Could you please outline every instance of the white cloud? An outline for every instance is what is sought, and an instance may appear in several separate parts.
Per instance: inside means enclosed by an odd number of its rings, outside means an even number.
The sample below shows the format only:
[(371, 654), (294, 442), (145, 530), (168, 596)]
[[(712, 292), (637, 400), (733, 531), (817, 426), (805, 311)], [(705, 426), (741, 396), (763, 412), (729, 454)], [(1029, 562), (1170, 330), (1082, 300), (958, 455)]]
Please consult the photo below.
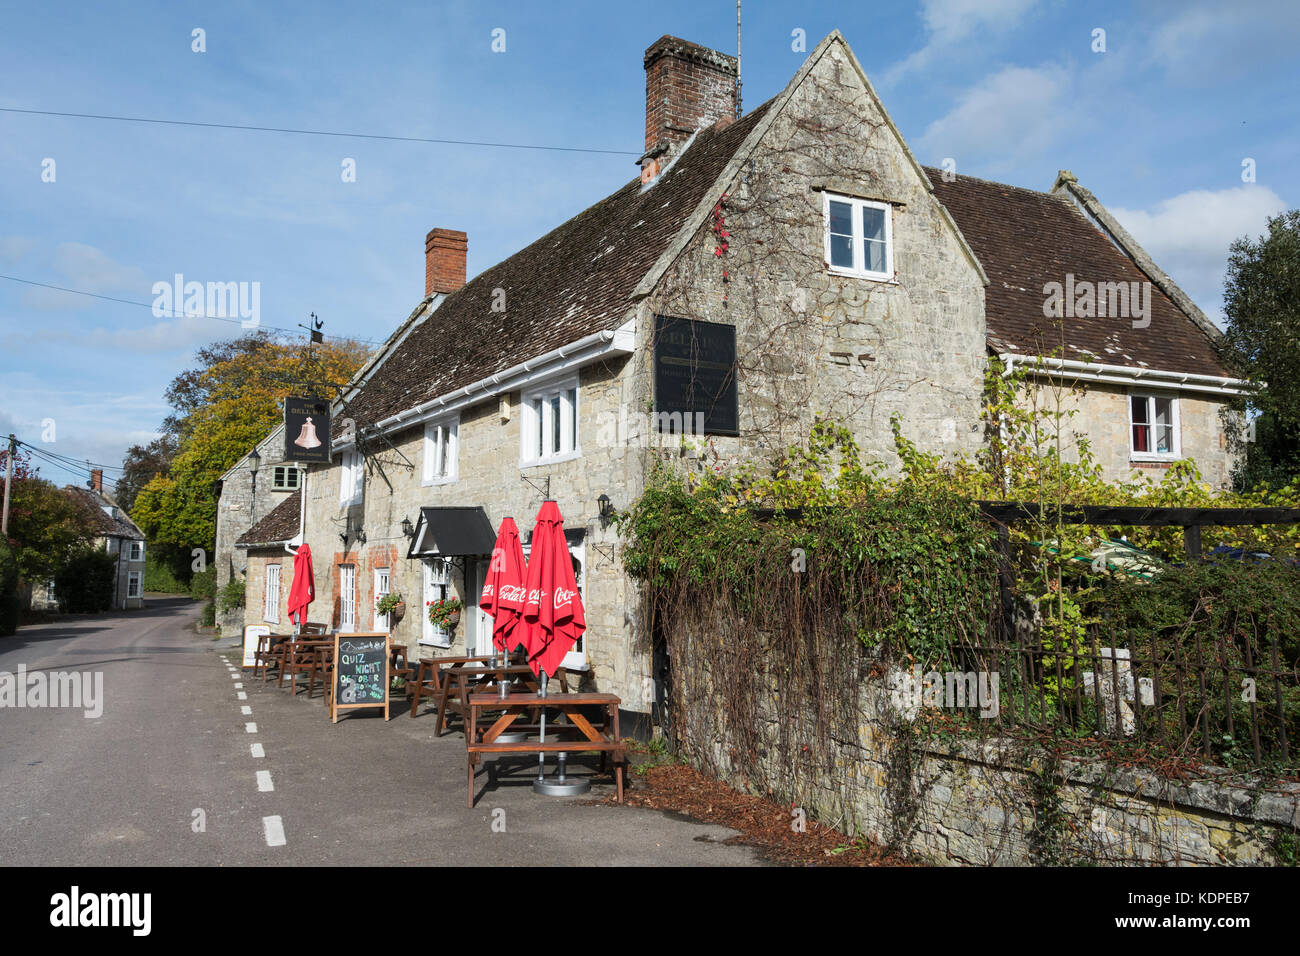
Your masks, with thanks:
[(24, 348), (35, 348), (46, 352), (50, 346), (68, 345), (111, 352), (121, 350), (133, 355), (186, 353), (196, 347), (218, 339), (236, 337), (243, 332), (238, 322), (227, 323), (209, 319), (189, 317), (178, 317), (174, 319), (164, 319), (142, 327), (100, 328), (38, 326), (13, 320), (4, 322), (5, 334), (0, 335), (0, 347), (15, 353)]
[(921, 15), (927, 36), (926, 45), (886, 71), (883, 82), (887, 85), (893, 84), (906, 73), (929, 66), (934, 60), (973, 34), (994, 28), (1008, 29), (1014, 26), (1038, 0), (922, 0)]
[(1134, 237), (1163, 269), (1214, 319), (1221, 320), (1221, 295), (1229, 244), (1241, 236), (1257, 237), (1265, 232), (1267, 218), (1285, 210), (1288, 204), (1269, 188), (1259, 185), (1243, 185), (1220, 190), (1192, 190), (1161, 201), (1148, 210), (1111, 209), (1112, 214)]
[(1215, 1), (1207, 3), (1185, 3), (1173, 16), (1165, 17), (1151, 39), (1151, 58), (1163, 68), (1169, 78), (1197, 85), (1220, 84), (1227, 76), (1258, 71), (1263, 64), (1276, 58), (1291, 58), (1300, 39), (1300, 17), (1296, 17), (1294, 0), (1240, 0), (1229, 5)]
[(1071, 86), (1069, 74), (1064, 67), (1047, 64), (1036, 68), (1012, 66), (990, 75), (963, 93), (951, 111), (929, 125), (917, 142), (922, 161), (936, 163), (947, 157), (956, 159), (958, 173), (971, 168), (983, 160), (994, 160), (993, 166), (1009, 166), (1047, 147), (1068, 124), (1069, 116), (1063, 102)]
[(16, 260), (22, 258), (35, 244), (34, 240), (21, 236), (0, 236), (0, 260)]
[[(151, 285), (141, 268), (120, 264), (98, 247), (78, 242), (65, 242), (56, 246), (49, 265), (62, 276), (61, 280), (48, 283), (91, 293), (122, 296), (125, 291), (138, 296), (148, 291)], [(64, 311), (88, 308), (96, 302), (93, 298), (41, 287), (29, 287), (24, 291), (23, 302), (27, 307), (41, 311)]]

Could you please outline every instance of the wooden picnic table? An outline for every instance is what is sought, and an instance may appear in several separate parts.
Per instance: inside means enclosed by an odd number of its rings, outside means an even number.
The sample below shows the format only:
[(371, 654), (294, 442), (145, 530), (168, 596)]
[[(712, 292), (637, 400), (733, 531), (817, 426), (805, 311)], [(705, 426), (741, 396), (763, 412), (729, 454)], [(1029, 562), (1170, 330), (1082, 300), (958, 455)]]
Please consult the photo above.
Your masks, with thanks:
[[(486, 686), (495, 686), (504, 681), (517, 681), (535, 693), (539, 687), (538, 678), (527, 664), (466, 664), (449, 668), (442, 677), (438, 708), (438, 724), (435, 730), (436, 736), (442, 736), (446, 728), (448, 712), (457, 712), (468, 728), (468, 709), (467, 698), (472, 690), (481, 690)], [(567, 676), (562, 668), (556, 671), (563, 691), (567, 691)]]
[(308, 675), (307, 696), (312, 697), (316, 673), (318, 669), (319, 650), (333, 643), (314, 635), (307, 639), (290, 637), (283, 651), (277, 687), (282, 687), (285, 675), (289, 676), (292, 694), (298, 693), (297, 677), (300, 673)]
[[(621, 699), (615, 695), (596, 693), (564, 693), (539, 696), (535, 693), (513, 693), (503, 700), (495, 693), (473, 693), (468, 695), (466, 725), (468, 806), (473, 809), (475, 768), (485, 754), (571, 752), (600, 752), (603, 771), (607, 755), (614, 761), (617, 801), (623, 803), (625, 749), (619, 733), (618, 712)], [(496, 739), (525, 713), (539, 708), (558, 709), (571, 727), (580, 731), (582, 738), (571, 740), (523, 741), (515, 743), (499, 743)], [(582, 708), (603, 707), (607, 715), (603, 731), (582, 713)], [(503, 711), (486, 729), (480, 729), (484, 714), (490, 711)]]
[(421, 695), (427, 694), (436, 700), (442, 694), (442, 675), (450, 668), (472, 663), (488, 663), (498, 658), (494, 656), (471, 656), (422, 657), (418, 659), (418, 666), (415, 679), (408, 684), (408, 697), (412, 699), (410, 715), (413, 719), (416, 715)]

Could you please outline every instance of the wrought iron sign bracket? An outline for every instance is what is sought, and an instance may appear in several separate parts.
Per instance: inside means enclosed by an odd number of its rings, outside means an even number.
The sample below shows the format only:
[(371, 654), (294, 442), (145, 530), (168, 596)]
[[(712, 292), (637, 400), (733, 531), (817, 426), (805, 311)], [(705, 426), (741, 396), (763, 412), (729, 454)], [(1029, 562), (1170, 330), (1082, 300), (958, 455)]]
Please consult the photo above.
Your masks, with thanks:
[(548, 474), (536, 480), (527, 476), (521, 476), (521, 481), (527, 484), (535, 490), (541, 497), (543, 501), (551, 499), (551, 478)]

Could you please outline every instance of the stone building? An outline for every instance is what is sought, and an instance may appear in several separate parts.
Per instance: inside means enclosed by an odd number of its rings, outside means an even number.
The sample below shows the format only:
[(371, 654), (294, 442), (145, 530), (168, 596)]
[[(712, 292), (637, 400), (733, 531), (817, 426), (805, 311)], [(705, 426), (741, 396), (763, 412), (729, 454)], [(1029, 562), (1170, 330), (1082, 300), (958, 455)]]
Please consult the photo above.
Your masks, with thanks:
[[(297, 490), (301, 473), (296, 463), (284, 461), (283, 425), (273, 430), (219, 479), (214, 557), (216, 574), (216, 587), (219, 594), (232, 577), (245, 575), (243, 553), (235, 548), (235, 540)], [(224, 634), (242, 633), (245, 611), (236, 607), (222, 613), (218, 601), (217, 622)], [(257, 457), (257, 470), (253, 471), (254, 452)]]
[[(145, 535), (110, 494), (104, 491), (102, 469), (93, 469), (87, 487), (72, 485), (65, 486), (62, 491), (77, 503), (84, 522), (93, 536), (94, 547), (102, 549), (115, 559), (115, 572), (111, 607), (115, 610), (137, 609), (144, 606), (145, 553), (146, 544)], [(54, 608), (59, 601), (52, 581), (32, 583), (31, 605), (36, 608)]]
[[(925, 170), (909, 149), (838, 31), (821, 42), (779, 95), (735, 119), (735, 58), (666, 36), (647, 49), (646, 148), (639, 177), (466, 284), (466, 234), (437, 228), (426, 239), (426, 296), (336, 401), (333, 461), (304, 471), (299, 488), (239, 536), (232, 557), (218, 548), (218, 561), (248, 573), (246, 622), (286, 626), (293, 547), (308, 542), (314, 557), (316, 599), (308, 618), (346, 630), (386, 630), (409, 648), (487, 651), (491, 625), (475, 606), (494, 531), (510, 515), (527, 538), (542, 499), (559, 503), (587, 612), (587, 637), (565, 662), (592, 688), (619, 694), (630, 717), (648, 715), (659, 691), (647, 642), (634, 632), (634, 587), (622, 570), (618, 540), (606, 518), (637, 498), (656, 460), (721, 469), (769, 455), (804, 436), (815, 412), (849, 424), (869, 458), (896, 464), (889, 422), (897, 412), (908, 436), (927, 452), (970, 456), (981, 447), (983, 382), (990, 354), (1024, 362), (1052, 352), (1055, 335), (1065, 350), (1035, 374), (1082, 383), (1080, 419), (1112, 476), (1193, 453), (1206, 473), (1222, 477), (1229, 464), (1217, 431), (1216, 406), (1237, 387), (1214, 361), (1213, 326), (1067, 173), (1046, 193)], [(1047, 286), (1071, 275), (1116, 289), (1132, 281), (1148, 291), (1148, 320), (1045, 311)], [(437, 632), (423, 617), (425, 603), (452, 593), (468, 605), (453, 633)], [(403, 620), (386, 620), (374, 610), (379, 595), (399, 591), (409, 606)]]

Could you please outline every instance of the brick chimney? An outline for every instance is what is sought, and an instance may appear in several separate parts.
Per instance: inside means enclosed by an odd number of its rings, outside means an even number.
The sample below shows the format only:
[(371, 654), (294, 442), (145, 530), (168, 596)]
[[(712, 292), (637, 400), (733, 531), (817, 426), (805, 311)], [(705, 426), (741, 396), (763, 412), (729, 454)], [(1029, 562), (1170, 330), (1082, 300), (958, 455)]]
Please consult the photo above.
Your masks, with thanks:
[(441, 228), (435, 228), (426, 235), (426, 297), (439, 293), (447, 294), (458, 290), (465, 284), (467, 275), (467, 236), (465, 232)]
[(646, 79), (646, 118), (645, 153), (639, 161), (642, 168), (642, 182), (649, 182), (666, 166), (676, 150), (700, 128), (711, 125), (719, 120), (729, 121), (735, 117), (737, 66), (736, 58), (666, 34), (647, 49), (644, 56)]
[(91, 488), (98, 493), (103, 493), (103, 473), (102, 469), (92, 469), (90, 484)]

